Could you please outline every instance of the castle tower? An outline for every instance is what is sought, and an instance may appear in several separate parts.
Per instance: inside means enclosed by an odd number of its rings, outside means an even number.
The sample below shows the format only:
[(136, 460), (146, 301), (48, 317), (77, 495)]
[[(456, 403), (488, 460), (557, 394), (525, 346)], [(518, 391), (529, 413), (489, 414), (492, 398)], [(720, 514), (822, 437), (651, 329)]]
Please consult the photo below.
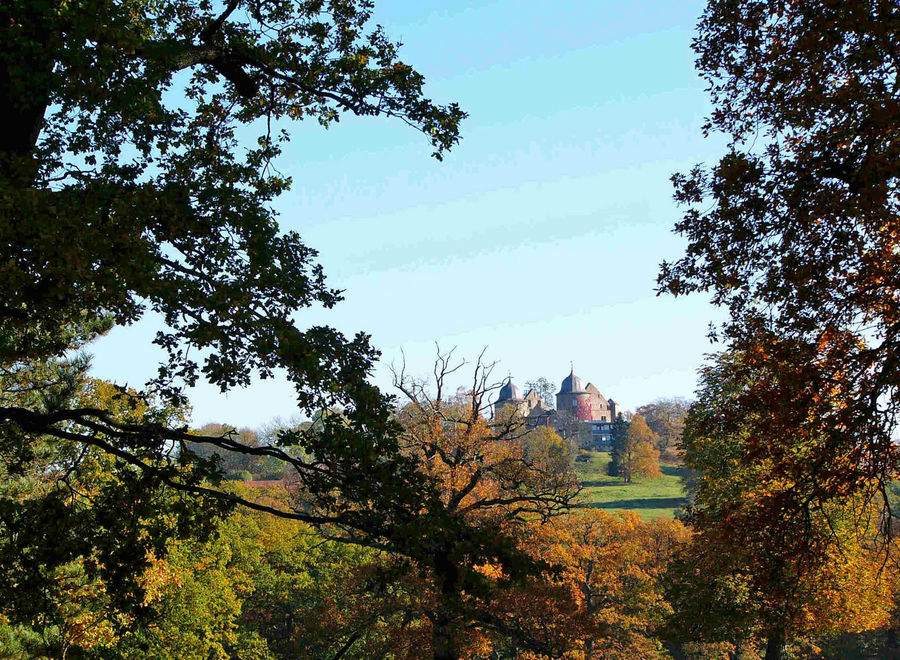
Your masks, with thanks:
[(556, 396), (558, 411), (568, 413), (582, 421), (588, 421), (592, 418), (591, 401), (591, 393), (587, 391), (581, 378), (574, 374), (574, 366), (572, 366), (570, 374), (562, 381), (560, 389)]
[(523, 409), (525, 401), (522, 396), (521, 389), (511, 382), (511, 377), (508, 377), (506, 382), (499, 391), (497, 400), (494, 405), (494, 414), (496, 415), (505, 407), (510, 405), (515, 406), (517, 410), (524, 413)]

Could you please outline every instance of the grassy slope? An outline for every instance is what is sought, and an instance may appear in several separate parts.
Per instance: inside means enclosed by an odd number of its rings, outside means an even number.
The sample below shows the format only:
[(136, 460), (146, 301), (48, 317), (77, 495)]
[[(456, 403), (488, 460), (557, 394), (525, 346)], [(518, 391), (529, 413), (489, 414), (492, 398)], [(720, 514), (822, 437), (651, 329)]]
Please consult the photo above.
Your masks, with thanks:
[(631, 484), (624, 484), (620, 478), (608, 476), (605, 471), (610, 458), (608, 453), (592, 452), (590, 462), (576, 462), (575, 467), (584, 488), (581, 494), (582, 501), (586, 505), (604, 509), (611, 512), (625, 510), (635, 510), (644, 520), (656, 517), (673, 517), (675, 513), (685, 501), (680, 483), (681, 467), (662, 464), (663, 477), (655, 480), (637, 480)]

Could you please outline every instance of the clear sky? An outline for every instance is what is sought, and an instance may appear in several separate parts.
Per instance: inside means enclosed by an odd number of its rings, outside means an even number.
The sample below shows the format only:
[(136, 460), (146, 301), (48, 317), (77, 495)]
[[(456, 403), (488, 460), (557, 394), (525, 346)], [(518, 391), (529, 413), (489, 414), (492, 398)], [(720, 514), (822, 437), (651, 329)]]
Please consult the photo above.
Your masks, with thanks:
[[(298, 323), (328, 323), (350, 334), (364, 329), (384, 355), (373, 377), (389, 390), (389, 366), (404, 350), (412, 374), (428, 374), (436, 343), (473, 359), (485, 346), (500, 378), (509, 373), (519, 385), (543, 375), (558, 385), (574, 361), (576, 373), (629, 410), (658, 397), (692, 394), (703, 354), (713, 349), (706, 338), (707, 324), (720, 315), (701, 297), (674, 299), (654, 295), (658, 263), (679, 257), (683, 242), (670, 231), (680, 212), (672, 202), (671, 174), (721, 154), (721, 141), (702, 138), (701, 125), (709, 109), (702, 83), (694, 72), (690, 40), (703, 3), (698, 0), (607, 0), (540, 2), (469, 0), (376, 0), (376, 19), (393, 38), (403, 41), (402, 57), (428, 78), (427, 95), (439, 102), (458, 101), (471, 116), (463, 123), (463, 142), (441, 163), (431, 158), (427, 139), (397, 120), (346, 118), (326, 131), (312, 123), (292, 126), (293, 139), (278, 166), (293, 177), (293, 189), (277, 201), (283, 227), (297, 231), (318, 251), (331, 285), (346, 290), (346, 300), (332, 311), (301, 311)], [(191, 391), (195, 422), (220, 421), (248, 427), (295, 414), (293, 393), (286, 381), (275, 379), (224, 396), (208, 386)], [(94, 345), (94, 375), (136, 385), (153, 376), (160, 354), (149, 348), (156, 322), (151, 317), (130, 328), (118, 328)]]

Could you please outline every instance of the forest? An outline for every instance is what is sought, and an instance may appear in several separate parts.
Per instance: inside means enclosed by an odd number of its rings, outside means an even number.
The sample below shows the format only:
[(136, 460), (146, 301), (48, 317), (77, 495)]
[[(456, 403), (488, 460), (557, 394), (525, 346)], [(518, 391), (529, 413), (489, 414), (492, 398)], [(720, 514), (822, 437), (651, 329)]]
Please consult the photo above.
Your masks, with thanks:
[[(368, 335), (298, 322), (298, 310), (331, 310), (345, 295), (327, 282), (314, 246), (280, 227), (273, 203), (292, 186), (291, 169), (279, 163), (295, 125), (304, 120), (327, 128), (349, 115), (408, 125), (442, 161), (460, 145), (467, 115), (462, 104), (427, 97), (424, 75), (402, 59), (402, 46), (373, 21), (370, 0), (7, 0), (0, 13), (0, 307), (0, 658), (391, 659), (752, 659), (900, 657), (900, 546), (896, 537), (900, 358), (900, 6), (893, 0), (708, 0), (691, 43), (712, 109), (702, 130), (725, 140), (720, 160), (671, 175), (683, 255), (658, 267), (658, 296), (708, 295), (723, 314), (692, 399), (650, 403), (617, 421), (605, 475), (629, 488), (663, 478), (660, 461), (678, 465), (686, 495), (675, 516), (642, 516), (585, 499), (599, 454), (508, 409), (491, 409), (499, 381), (489, 357), (438, 350), (428, 379), (396, 366), (391, 392), (376, 387), (371, 376), (380, 354)], [(252, 432), (233, 419), (194, 428), (190, 392), (201, 383), (227, 393), (276, 376), (289, 380), (297, 399), (282, 421)], [(165, 356), (153, 379), (138, 385), (101, 380), (90, 373), (92, 341), (152, 314), (162, 322), (151, 344)]]

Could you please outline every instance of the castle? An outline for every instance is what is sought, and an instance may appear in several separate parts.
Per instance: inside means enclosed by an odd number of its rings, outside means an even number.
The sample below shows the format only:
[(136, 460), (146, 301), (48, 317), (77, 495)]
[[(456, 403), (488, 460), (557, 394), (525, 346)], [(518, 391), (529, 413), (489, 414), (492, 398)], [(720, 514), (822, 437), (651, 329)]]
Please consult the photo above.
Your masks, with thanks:
[(502, 409), (508, 406), (514, 406), (518, 413), (525, 417), (527, 426), (531, 428), (542, 425), (551, 426), (564, 437), (573, 437), (601, 448), (608, 447), (611, 442), (612, 425), (619, 412), (619, 407), (613, 399), (606, 399), (595, 385), (589, 383), (585, 386), (582, 379), (575, 375), (573, 366), (570, 374), (564, 379), (556, 396), (556, 410), (548, 408), (534, 389), (530, 389), (523, 398), (520, 390), (509, 377), (498, 393), (498, 398), (494, 405), (495, 415)]

